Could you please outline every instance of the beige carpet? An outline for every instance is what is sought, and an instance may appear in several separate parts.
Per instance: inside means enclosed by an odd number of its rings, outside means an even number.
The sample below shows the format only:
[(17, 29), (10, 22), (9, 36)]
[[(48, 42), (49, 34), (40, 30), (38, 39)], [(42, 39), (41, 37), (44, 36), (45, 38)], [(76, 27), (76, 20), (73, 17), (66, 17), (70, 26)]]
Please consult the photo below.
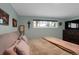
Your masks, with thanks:
[(30, 44), (29, 43), (32, 53), (32, 55), (71, 55), (71, 54), (67, 52), (56, 46), (52, 44), (47, 41), (40, 38), (41, 39), (35, 39), (29, 40), (29, 42)]

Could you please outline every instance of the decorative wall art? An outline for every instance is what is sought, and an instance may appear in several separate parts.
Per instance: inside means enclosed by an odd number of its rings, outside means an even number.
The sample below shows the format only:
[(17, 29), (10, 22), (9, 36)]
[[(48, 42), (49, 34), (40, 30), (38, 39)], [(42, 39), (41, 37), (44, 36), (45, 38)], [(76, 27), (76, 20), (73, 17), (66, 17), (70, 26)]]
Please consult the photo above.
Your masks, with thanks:
[(30, 23), (31, 25), (30, 21), (27, 22), (28, 26), (28, 29), (30, 29)]
[(24, 25), (20, 25), (18, 29), (20, 33), (20, 35), (24, 35), (25, 31), (25, 26)]
[(9, 15), (4, 11), (0, 8), (0, 25), (9, 25)]
[(12, 21), (12, 23), (13, 27), (17, 27), (17, 20), (13, 18)]
[(59, 22), (59, 26), (63, 25), (62, 24), (62, 22)]

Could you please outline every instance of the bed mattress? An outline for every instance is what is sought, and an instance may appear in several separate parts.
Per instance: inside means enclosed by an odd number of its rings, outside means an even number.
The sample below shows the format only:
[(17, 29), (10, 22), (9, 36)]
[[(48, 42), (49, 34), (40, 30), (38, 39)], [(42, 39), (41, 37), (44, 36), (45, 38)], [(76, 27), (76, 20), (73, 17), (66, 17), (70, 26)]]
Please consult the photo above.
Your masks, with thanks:
[(31, 49), (31, 51), (32, 53), (30, 54), (35, 55), (70, 55), (72, 54), (60, 48), (53, 44), (52, 44), (49, 42), (41, 38), (39, 39), (33, 39), (29, 40), (29, 45)]

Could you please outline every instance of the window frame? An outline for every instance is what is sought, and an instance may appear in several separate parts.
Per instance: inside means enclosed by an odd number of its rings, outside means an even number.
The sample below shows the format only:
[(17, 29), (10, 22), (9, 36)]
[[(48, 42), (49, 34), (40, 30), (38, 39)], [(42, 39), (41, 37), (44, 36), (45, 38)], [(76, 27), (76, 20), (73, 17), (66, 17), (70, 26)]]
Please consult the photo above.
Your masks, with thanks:
[[(33, 28), (53, 28), (58, 28), (58, 21), (56, 20), (45, 20), (33, 19)], [(47, 22), (52, 22), (50, 23), (56, 22), (57, 23), (55, 27), (49, 25), (48, 27), (40, 27), (36, 26), (36, 27), (34, 25), (34, 21), (39, 21), (37, 22), (42, 21), (46, 22), (45, 21)]]

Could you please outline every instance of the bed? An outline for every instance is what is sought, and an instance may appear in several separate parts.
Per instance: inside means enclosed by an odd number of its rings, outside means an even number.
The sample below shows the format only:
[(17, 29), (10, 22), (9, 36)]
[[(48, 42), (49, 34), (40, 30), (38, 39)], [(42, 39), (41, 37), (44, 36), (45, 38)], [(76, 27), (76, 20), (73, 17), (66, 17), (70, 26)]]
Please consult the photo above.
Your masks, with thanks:
[[(17, 36), (15, 31), (14, 33), (2, 35), (1, 34), (0, 39), (5, 41), (0, 41), (2, 42), (0, 44), (3, 44), (0, 46), (0, 50), (1, 54), (10, 55), (73, 55), (71, 54), (76, 55), (78, 55), (79, 53), (79, 45), (70, 43), (71, 42), (67, 42), (63, 40), (57, 38), (51, 37), (45, 37), (34, 39), (29, 39), (25, 36), (23, 36), (20, 38), (20, 42), (18, 39), (18, 33)], [(4, 44), (3, 42), (4, 42), (6, 43)], [(6, 39), (6, 42), (5, 40)]]
[[(6, 50), (9, 54), (8, 55), (78, 55), (79, 54), (79, 45), (73, 44), (69, 42), (67, 42), (57, 38), (54, 38), (54, 37), (43, 37), (38, 39), (31, 39), (31, 40), (28, 40), (28, 42), (26, 40), (23, 40), (23, 42), (22, 42), (18, 45), (18, 49), (14, 50), (14, 47), (17, 47), (17, 44), (14, 44), (9, 49)], [(17, 43), (15, 42), (15, 43)], [(16, 51), (16, 50), (18, 50)], [(22, 41), (22, 40), (21, 40)], [(15, 52), (14, 51), (15, 51)], [(16, 53), (15, 53), (16, 52)], [(7, 55), (7, 54), (6, 55)]]
[(45, 39), (45, 37), (42, 38), (29, 40), (30, 45), (29, 43), (29, 45), (31, 49), (32, 55), (71, 55), (76, 53), (71, 53), (67, 51), (62, 49), (58, 46), (54, 44), (51, 43)]
[(42, 37), (43, 39), (51, 43), (52, 44), (53, 44), (62, 49), (65, 51), (66, 51), (74, 55), (79, 55), (79, 45), (68, 42), (57, 38), (51, 37)]

